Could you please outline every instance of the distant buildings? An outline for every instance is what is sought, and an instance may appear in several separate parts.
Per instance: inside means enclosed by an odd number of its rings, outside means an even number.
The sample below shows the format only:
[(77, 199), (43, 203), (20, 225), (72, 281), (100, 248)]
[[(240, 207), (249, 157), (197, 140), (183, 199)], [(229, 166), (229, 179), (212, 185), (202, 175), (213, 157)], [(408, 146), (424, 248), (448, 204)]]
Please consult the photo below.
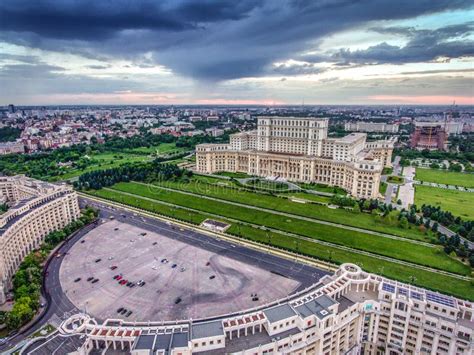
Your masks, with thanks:
[(410, 145), (413, 148), (419, 149), (438, 150), (446, 150), (447, 146), (448, 134), (445, 129), (444, 124), (433, 122), (421, 122), (415, 124), (415, 129), (411, 136)]
[(362, 132), (368, 132), (389, 133), (398, 133), (399, 129), (399, 123), (393, 123), (393, 124), (382, 122), (364, 122), (358, 121), (356, 122), (349, 122), (345, 123), (344, 129), (347, 131)]
[(230, 144), (201, 144), (196, 147), (196, 170), (203, 173), (212, 173), (221, 171), (242, 172), (253, 175), (276, 178), (308, 183), (315, 182), (344, 188), (352, 195), (361, 198), (377, 198), (381, 173), (384, 166), (390, 166), (394, 140), (385, 140), (367, 143), (364, 133), (353, 133), (342, 138), (327, 138), (328, 126), (328, 118), (285, 117), (273, 116), (271, 117), (258, 117), (258, 130), (238, 133), (230, 136)]
[(25, 147), (23, 143), (21, 142), (7, 142), (3, 143), (0, 143), (0, 155), (12, 154), (17, 153), (24, 153), (25, 151)]

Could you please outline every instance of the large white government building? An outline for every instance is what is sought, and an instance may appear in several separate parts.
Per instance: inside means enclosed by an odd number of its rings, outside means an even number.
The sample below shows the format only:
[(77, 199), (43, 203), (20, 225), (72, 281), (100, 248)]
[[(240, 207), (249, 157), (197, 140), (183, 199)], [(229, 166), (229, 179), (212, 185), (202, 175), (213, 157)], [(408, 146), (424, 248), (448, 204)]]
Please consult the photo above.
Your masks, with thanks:
[(0, 216), (0, 305), (6, 301), (6, 293), (11, 286), (12, 277), (23, 259), (30, 252), (39, 247), (48, 233), (55, 230), (59, 230), (80, 216), (77, 194), (69, 186), (52, 184), (29, 178), (22, 175), (8, 177), (0, 177), (0, 201), (9, 205), (8, 211)]
[(290, 117), (259, 117), (257, 130), (230, 135), (230, 144), (201, 144), (196, 147), (196, 171), (203, 173), (211, 173), (223, 171), (242, 172), (252, 175), (275, 178), (308, 183), (312, 182), (342, 187), (352, 195), (361, 198), (377, 198), (381, 173), (384, 166), (390, 166), (394, 140), (384, 140), (367, 142), (365, 133), (353, 133), (341, 138), (328, 138), (328, 118)]
[(260, 355), (267, 354), (350, 354), (388, 354), (392, 355), (413, 354), (474, 354), (474, 304), (469, 302), (367, 273), (354, 264), (342, 264), (334, 274), (325, 276), (312, 286), (292, 296), (263, 306), (209, 319), (162, 322), (158, 320), (147, 322), (129, 322), (118, 319), (110, 319), (101, 323), (85, 314), (77, 314), (62, 323), (58, 331), (83, 340), (76, 354), (117, 353), (126, 353), (136, 355), (166, 354), (175, 355), (201, 354), (205, 355), (236, 354)]

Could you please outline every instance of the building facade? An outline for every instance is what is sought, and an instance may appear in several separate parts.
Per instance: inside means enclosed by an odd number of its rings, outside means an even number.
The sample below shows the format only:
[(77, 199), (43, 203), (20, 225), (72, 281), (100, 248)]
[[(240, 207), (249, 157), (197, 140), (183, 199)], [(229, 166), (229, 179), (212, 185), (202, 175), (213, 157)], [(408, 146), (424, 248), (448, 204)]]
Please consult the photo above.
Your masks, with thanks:
[(0, 155), (15, 154), (20, 154), (25, 152), (25, 147), (23, 143), (21, 142), (6, 142), (4, 143), (0, 143)]
[(448, 136), (444, 126), (445, 125), (437, 124), (415, 123), (415, 129), (411, 136), (410, 145), (413, 149), (414, 148), (422, 150), (424, 149), (433, 150), (447, 150)]
[(196, 147), (196, 171), (203, 173), (212, 173), (221, 171), (242, 172), (252, 175), (284, 180), (309, 183), (313, 182), (342, 187), (352, 195), (361, 198), (377, 198), (381, 173), (384, 166), (390, 166), (394, 140), (385, 140), (373, 142), (366, 142), (366, 133), (353, 133), (341, 138), (327, 138), (328, 120), (324, 118), (274, 117), (259, 117), (257, 130), (231, 135), (229, 144), (201, 144)]
[(392, 124), (384, 122), (366, 122), (359, 121), (355, 122), (349, 122), (345, 123), (344, 128), (346, 131), (361, 132), (384, 133), (398, 133), (399, 129), (399, 123), (394, 123)]
[(67, 334), (85, 335), (83, 344), (76, 354), (88, 354), (99, 349), (104, 353), (109, 349), (135, 355), (168, 354), (174, 355), (201, 354), (247, 354), (251, 355), (276, 354), (350, 354), (388, 354), (392, 355), (413, 354), (474, 354), (474, 304), (469, 302), (384, 278), (377, 275), (366, 273), (354, 264), (342, 264), (333, 275), (327, 275), (310, 287), (290, 297), (256, 308), (209, 319), (191, 320), (168, 322), (129, 322), (118, 319), (110, 319), (100, 324), (88, 315), (82, 314), (75, 315), (61, 324), (60, 332)]
[(44, 182), (18, 175), (11, 177), (0, 177), (0, 195), (9, 206), (8, 211), (0, 216), (0, 305), (6, 301), (6, 293), (11, 287), (12, 277), (25, 256), (40, 246), (47, 234), (52, 231), (61, 229), (80, 216), (77, 194), (68, 185), (57, 185)]

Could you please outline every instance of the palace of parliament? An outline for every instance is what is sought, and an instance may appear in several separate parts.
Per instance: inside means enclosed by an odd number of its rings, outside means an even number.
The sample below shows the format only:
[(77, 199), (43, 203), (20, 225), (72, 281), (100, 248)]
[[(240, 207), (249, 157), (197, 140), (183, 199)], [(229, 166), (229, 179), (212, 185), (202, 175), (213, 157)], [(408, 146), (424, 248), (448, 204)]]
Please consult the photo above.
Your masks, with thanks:
[(328, 119), (307, 117), (258, 117), (258, 130), (238, 133), (230, 136), (230, 144), (201, 144), (196, 147), (196, 170), (202, 173), (211, 173), (223, 171), (234, 172), (242, 172), (252, 175), (305, 183), (319, 183), (343, 188), (357, 198), (377, 198), (382, 169), (391, 165), (391, 158), (394, 144), (393, 140), (366, 141), (366, 133), (353, 133), (341, 138), (328, 138)]

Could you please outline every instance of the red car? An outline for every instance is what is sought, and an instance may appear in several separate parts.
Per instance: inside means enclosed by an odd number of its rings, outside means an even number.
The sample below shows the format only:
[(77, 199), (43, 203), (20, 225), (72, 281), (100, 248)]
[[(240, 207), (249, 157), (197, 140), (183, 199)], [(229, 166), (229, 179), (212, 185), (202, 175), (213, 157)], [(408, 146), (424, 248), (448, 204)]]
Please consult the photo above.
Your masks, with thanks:
[(120, 280), (124, 277), (120, 275), (115, 279)]
[(121, 285), (123, 285), (127, 284), (128, 280), (122, 280), (118, 283)]

